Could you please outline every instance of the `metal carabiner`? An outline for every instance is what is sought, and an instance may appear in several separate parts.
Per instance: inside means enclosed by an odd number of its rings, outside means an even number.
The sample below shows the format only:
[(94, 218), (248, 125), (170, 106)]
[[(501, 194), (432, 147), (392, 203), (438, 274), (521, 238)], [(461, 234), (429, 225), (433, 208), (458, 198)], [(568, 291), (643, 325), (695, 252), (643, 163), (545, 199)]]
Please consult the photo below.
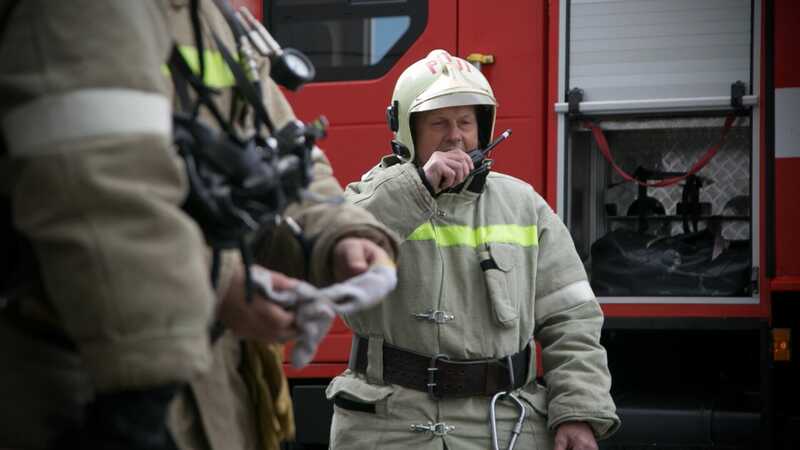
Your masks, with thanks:
[(518, 407), (520, 412), (518, 419), (512, 430), (507, 450), (513, 450), (517, 439), (521, 433), (523, 424), (526, 417), (526, 409), (524, 405), (515, 395), (508, 391), (502, 391), (494, 395), (490, 404), (490, 419), (493, 449), (494, 450), (499, 450), (496, 421), (496, 403), (498, 399), (507, 397), (512, 399)]

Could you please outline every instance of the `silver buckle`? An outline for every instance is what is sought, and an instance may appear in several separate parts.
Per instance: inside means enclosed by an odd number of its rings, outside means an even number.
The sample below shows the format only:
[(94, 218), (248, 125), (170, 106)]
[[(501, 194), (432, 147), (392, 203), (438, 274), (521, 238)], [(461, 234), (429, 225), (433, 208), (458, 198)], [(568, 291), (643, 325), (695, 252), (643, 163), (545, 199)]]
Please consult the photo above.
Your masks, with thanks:
[(425, 313), (416, 313), (412, 315), (416, 318), (423, 320), (429, 320), (434, 322), (438, 324), (443, 324), (449, 321), (454, 320), (454, 315), (446, 312), (446, 311), (435, 310), (431, 310)]
[(511, 355), (509, 355), (505, 358), (507, 362), (507, 368), (509, 376), (509, 385), (508, 390), (512, 392), (515, 388), (515, 379), (513, 361)]
[(426, 424), (411, 424), (410, 427), (411, 430), (417, 432), (430, 432), (436, 436), (445, 436), (449, 432), (454, 430), (456, 426), (448, 425), (443, 422), (434, 423), (430, 422)]
[(435, 378), (436, 373), (439, 370), (436, 366), (437, 361), (440, 359), (448, 360), (450, 358), (445, 354), (440, 353), (435, 355), (431, 358), (429, 366), (427, 369), (428, 374), (427, 391), (431, 399), (438, 400), (439, 398), (435, 392), (435, 389), (437, 385)]

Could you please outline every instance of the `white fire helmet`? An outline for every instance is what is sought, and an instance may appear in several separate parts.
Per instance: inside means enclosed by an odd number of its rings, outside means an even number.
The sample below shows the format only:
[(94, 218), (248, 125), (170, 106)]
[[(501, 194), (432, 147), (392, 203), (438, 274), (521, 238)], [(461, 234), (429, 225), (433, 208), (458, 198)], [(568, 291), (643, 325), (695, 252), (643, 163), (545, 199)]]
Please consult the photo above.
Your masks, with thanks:
[(411, 120), (414, 113), (455, 106), (476, 105), (476, 113), (478, 124), (479, 145), (483, 149), (489, 142), (493, 134), (497, 103), (489, 83), (480, 71), (464, 59), (452, 56), (445, 50), (438, 49), (432, 51), (423, 59), (416, 62), (407, 68), (399, 77), (396, 83), (392, 97), (392, 102), (387, 109), (387, 119), (390, 129), (396, 134), (392, 144), (394, 153), (406, 161), (414, 160), (415, 153)]

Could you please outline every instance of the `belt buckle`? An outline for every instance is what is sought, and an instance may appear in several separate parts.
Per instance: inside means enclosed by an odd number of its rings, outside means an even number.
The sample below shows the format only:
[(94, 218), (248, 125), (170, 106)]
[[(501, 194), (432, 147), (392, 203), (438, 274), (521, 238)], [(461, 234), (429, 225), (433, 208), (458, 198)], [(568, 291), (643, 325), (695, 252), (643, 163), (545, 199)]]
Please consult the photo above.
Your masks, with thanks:
[(493, 395), (499, 392), (505, 392), (510, 393), (514, 391), (519, 380), (516, 379), (515, 372), (514, 361), (511, 355), (507, 356), (491, 360), (490, 364), (498, 369), (497, 375), (498, 375), (497, 379), (495, 383), (489, 383), (489, 381), (495, 377), (487, 378), (486, 388), (485, 395)]
[(509, 355), (505, 358), (507, 365), (506, 369), (508, 370), (509, 382), (508, 392), (512, 392), (514, 389), (516, 384), (513, 361), (511, 355)]
[(436, 366), (437, 361), (441, 359), (445, 360), (449, 360), (449, 357), (445, 354), (439, 353), (431, 357), (429, 366), (427, 369), (428, 378), (427, 387), (427, 391), (431, 399), (436, 400), (442, 398), (435, 393), (435, 389), (438, 384), (435, 379), (436, 372), (439, 370)]

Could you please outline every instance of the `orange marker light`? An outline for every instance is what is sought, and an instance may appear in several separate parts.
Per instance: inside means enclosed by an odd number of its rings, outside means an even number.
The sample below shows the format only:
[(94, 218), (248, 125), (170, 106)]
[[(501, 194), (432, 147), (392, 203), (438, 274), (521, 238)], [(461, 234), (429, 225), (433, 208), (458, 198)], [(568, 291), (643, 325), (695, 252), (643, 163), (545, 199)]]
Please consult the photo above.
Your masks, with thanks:
[(787, 328), (776, 328), (772, 330), (773, 352), (773, 361), (791, 361), (791, 329)]

